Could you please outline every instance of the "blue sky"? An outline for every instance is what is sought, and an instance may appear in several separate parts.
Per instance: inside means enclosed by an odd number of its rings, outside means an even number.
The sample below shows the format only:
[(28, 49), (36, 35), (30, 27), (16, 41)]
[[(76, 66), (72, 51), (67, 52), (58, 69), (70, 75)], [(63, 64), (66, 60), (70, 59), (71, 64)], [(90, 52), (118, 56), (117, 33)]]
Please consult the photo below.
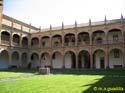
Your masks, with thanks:
[(7, 15), (15, 18), (29, 24), (31, 23), (33, 25), (37, 27), (42, 26), (40, 27), (45, 28), (49, 27), (50, 24), (55, 27), (56, 26), (61, 26), (62, 20), (64, 23), (64, 25), (74, 24), (74, 23), (76, 19), (77, 23), (87, 23), (90, 17), (92, 21), (100, 21), (104, 20), (104, 16), (106, 15), (108, 20), (113, 19), (121, 18), (120, 17), (122, 12), (123, 16), (125, 16), (125, 0), (4, 0), (4, 4), (3, 13)]

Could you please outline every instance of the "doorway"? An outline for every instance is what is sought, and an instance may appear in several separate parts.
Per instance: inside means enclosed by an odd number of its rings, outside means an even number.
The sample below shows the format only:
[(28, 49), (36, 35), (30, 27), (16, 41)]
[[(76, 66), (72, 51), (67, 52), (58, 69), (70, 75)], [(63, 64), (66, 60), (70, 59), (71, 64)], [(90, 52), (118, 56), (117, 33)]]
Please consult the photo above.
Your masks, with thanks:
[(100, 68), (104, 69), (105, 67), (105, 63), (104, 65), (105, 60), (104, 62), (104, 57), (100, 57)]

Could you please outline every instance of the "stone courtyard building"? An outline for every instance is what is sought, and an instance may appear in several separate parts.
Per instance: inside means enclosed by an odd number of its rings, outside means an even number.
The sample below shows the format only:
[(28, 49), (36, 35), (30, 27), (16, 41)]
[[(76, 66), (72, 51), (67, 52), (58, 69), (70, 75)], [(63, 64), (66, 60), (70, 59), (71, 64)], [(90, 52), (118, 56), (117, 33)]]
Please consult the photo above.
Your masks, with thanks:
[[(69, 25), (65, 26), (62, 22), (62, 26), (58, 27), (54, 27), (50, 26), (51, 27), (47, 29), (43, 29), (35, 27), (30, 24), (27, 24), (3, 14), (1, 11), (0, 20), (1, 20), (1, 24), (0, 29), (1, 29), (0, 36), (1, 37), (0, 42), (0, 69), (5, 69), (10, 67), (23, 68), (28, 68), (30, 64), (31, 69), (32, 68), (45, 67), (49, 67), (59, 69), (94, 69), (92, 68), (99, 69), (104, 69), (109, 68), (113, 69), (118, 68), (125, 68), (125, 20), (122, 15), (120, 19), (109, 20), (105, 19), (104, 21), (95, 22), (91, 22), (89, 19), (89, 23), (79, 24), (78, 25), (76, 21), (74, 25)], [(0, 6), (2, 6), (1, 2)]]

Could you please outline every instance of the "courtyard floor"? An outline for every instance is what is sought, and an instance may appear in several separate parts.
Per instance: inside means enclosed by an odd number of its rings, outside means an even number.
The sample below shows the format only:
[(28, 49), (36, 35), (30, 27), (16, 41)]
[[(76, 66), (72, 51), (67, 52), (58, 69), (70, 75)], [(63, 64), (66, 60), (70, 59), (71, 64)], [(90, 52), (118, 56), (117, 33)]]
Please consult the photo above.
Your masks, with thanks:
[(0, 71), (0, 93), (125, 93), (125, 70), (51, 70), (51, 74), (49, 75), (40, 75), (38, 74), (38, 70), (2, 70), (4, 71)]

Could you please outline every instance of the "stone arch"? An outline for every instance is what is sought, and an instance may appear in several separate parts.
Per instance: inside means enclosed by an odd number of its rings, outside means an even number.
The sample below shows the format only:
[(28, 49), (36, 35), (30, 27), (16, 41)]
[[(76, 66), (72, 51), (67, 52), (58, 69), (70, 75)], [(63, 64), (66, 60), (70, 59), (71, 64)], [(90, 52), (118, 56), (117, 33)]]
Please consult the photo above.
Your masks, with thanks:
[(83, 45), (90, 44), (90, 40), (89, 33), (87, 32), (80, 32), (78, 35), (78, 40), (77, 38), (78, 42), (78, 45)]
[(2, 31), (1, 34), (1, 43), (4, 44), (9, 44), (10, 42), (10, 33), (6, 31)]
[(20, 36), (17, 34), (13, 34), (13, 45), (15, 46), (19, 46), (20, 42)]
[(39, 46), (39, 38), (37, 37), (33, 37), (31, 40), (31, 47), (36, 48), (40, 47)]
[(19, 59), (20, 55), (19, 57), (19, 52), (15, 51), (13, 52), (12, 53), (12, 61), (11, 66), (15, 68), (18, 68), (19, 66)]
[(105, 32), (101, 30), (97, 30), (93, 32), (92, 35), (92, 40), (93, 44), (104, 44), (106, 42), (103, 42), (107, 39), (105, 37)]
[(21, 62), (22, 68), (26, 68), (28, 64), (28, 55), (25, 51), (23, 54), (22, 52), (21, 58)]
[(4, 50), (2, 50), (0, 54), (0, 69), (7, 69), (9, 65), (9, 55), (8, 51)]
[(61, 47), (62, 45), (62, 36), (58, 34), (57, 34), (53, 36), (52, 39), (52, 46), (55, 47)]
[(71, 51), (66, 51), (68, 52), (65, 52), (64, 58), (65, 64), (65, 68), (69, 69), (70, 68), (76, 68), (76, 57), (75, 52)]
[(39, 54), (38, 54), (34, 52), (31, 54), (31, 68), (39, 68), (40, 67)]
[(50, 37), (48, 36), (45, 36), (41, 37), (41, 43), (42, 47), (49, 47), (50, 45)]
[(106, 54), (104, 50), (100, 49), (96, 49), (93, 53), (93, 60), (94, 64), (93, 62), (94, 68), (98, 69), (102, 69), (106, 68), (106, 63), (105, 56)]
[(51, 57), (49, 53), (45, 52), (41, 54), (41, 60), (40, 58), (41, 63), (40, 61), (41, 64), (41, 67), (51, 67)]
[(23, 37), (22, 40), (22, 47), (26, 47), (27, 49), (28, 45), (28, 38), (27, 37)]
[(105, 52), (106, 51), (105, 48), (100, 48), (102, 47), (98, 48), (99, 47), (95, 48), (94, 48), (92, 52), (93, 55), (97, 50), (104, 51)]
[(76, 52), (75, 49), (68, 49), (64, 51), (64, 55), (68, 52), (70, 51), (74, 53), (75, 53), (76, 56)]
[(114, 43), (118, 43), (123, 42), (122, 30), (121, 29), (113, 28), (115, 29), (110, 29), (107, 34), (108, 36), (108, 43), (110, 44)]
[(2, 29), (1, 32), (2, 34), (2, 32), (6, 32), (10, 34), (12, 33), (10, 31), (6, 29)]
[(67, 46), (74, 46), (75, 44), (75, 34), (73, 33), (68, 33), (64, 35), (64, 45)]
[(109, 51), (109, 68), (120, 68), (124, 67), (124, 63), (125, 64), (123, 60), (124, 58), (123, 57), (123, 53), (121, 49), (117, 48), (113, 48), (113, 49)]
[(89, 52), (85, 50), (81, 50), (78, 54), (78, 68), (90, 68), (90, 56)]
[(50, 36), (49, 35), (45, 35), (41, 37), (41, 39), (46, 38), (50, 38)]
[(52, 67), (55, 68), (62, 68), (63, 66), (63, 58), (61, 53), (57, 51), (53, 53), (52, 56)]

